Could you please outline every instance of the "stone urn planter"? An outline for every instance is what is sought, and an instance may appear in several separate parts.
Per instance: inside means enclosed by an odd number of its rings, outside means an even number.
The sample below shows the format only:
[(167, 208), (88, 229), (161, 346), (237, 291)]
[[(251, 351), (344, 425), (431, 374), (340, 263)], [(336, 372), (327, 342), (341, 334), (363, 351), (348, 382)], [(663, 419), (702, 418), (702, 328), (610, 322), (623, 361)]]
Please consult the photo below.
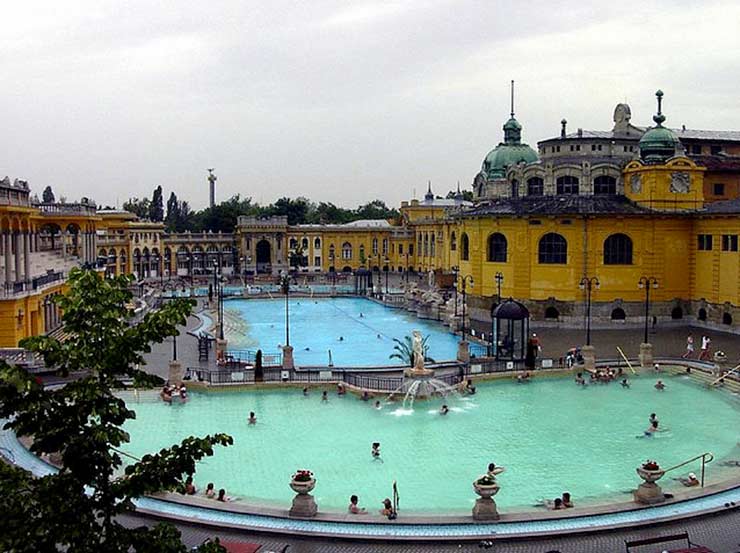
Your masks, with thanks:
[(289, 485), (296, 494), (294, 498), (288, 516), (304, 518), (313, 517), (317, 514), (318, 508), (314, 498), (310, 493), (315, 487), (316, 481), (311, 472), (306, 470), (299, 470), (292, 478)]
[(492, 477), (484, 476), (473, 482), (473, 490), (480, 497), (476, 501), (473, 510), (473, 518), (476, 520), (497, 520), (500, 518), (498, 513), (496, 504), (493, 498), (499, 491), (500, 487)]
[(648, 462), (637, 468), (636, 472), (644, 482), (634, 491), (634, 500), (639, 503), (648, 504), (655, 504), (665, 502), (665, 497), (661, 488), (656, 483), (666, 472), (658, 467), (657, 463), (652, 462)]

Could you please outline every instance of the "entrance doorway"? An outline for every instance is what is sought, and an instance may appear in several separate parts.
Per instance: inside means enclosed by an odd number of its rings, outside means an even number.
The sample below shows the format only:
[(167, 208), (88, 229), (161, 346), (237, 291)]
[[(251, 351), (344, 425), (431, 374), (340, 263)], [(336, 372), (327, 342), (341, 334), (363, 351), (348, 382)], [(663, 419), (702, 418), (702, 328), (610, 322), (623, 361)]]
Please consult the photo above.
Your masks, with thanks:
[(271, 273), (271, 248), (270, 244), (267, 240), (263, 239), (256, 243), (256, 269), (257, 273)]

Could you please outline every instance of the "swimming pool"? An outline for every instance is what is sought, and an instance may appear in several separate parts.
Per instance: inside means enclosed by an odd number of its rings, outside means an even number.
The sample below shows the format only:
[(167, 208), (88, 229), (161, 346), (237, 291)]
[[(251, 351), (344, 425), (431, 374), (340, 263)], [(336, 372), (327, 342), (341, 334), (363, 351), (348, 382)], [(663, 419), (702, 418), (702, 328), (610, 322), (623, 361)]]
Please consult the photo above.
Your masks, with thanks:
[[(125, 425), (132, 438), (125, 451), (138, 456), (191, 436), (224, 431), (234, 437), (236, 443), (199, 463), (195, 483), (202, 489), (208, 481), (251, 503), (286, 507), (293, 497), (287, 481), (297, 468), (309, 468), (318, 480), (314, 493), (321, 510), (345, 510), (350, 494), (359, 494), (361, 504), (374, 509), (390, 494), (392, 481), (397, 479), (403, 512), (468, 514), (476, 498), (470, 485), (491, 461), (508, 468), (498, 479), (502, 488), (496, 499), (502, 511), (530, 509), (536, 498), (557, 496), (567, 489), (579, 504), (630, 501), (630, 491), (640, 483), (634, 468), (650, 457), (666, 468), (709, 450), (717, 460), (706, 467), (708, 483), (740, 476), (735, 469), (720, 466), (723, 459), (739, 459), (740, 401), (722, 392), (705, 390), (683, 377), (670, 377), (665, 392), (655, 391), (653, 377), (635, 377), (629, 390), (615, 384), (578, 387), (569, 379), (541, 378), (527, 384), (500, 381), (480, 384), (476, 395), (468, 399), (448, 399), (452, 412), (444, 418), (436, 413), (441, 401), (418, 402), (412, 413), (389, 403), (379, 410), (353, 396), (339, 397), (332, 392), (326, 404), (315, 389), (305, 398), (300, 390), (194, 393), (187, 404), (164, 405), (152, 394), (126, 398), (138, 417)], [(667, 431), (654, 438), (639, 438), (651, 412), (656, 412)], [(697, 463), (666, 476), (660, 483), (668, 490), (678, 485), (669, 478), (700, 469)], [(371, 459), (370, 448), (373, 441), (381, 442), (382, 462)], [(259, 423), (251, 427), (245, 424), (249, 411), (256, 411)]]
[[(294, 358), (297, 365), (328, 365), (330, 350), (334, 366), (363, 366), (401, 364), (398, 360), (388, 359), (394, 351), (394, 338), (402, 339), (414, 330), (420, 330), (424, 336), (428, 335), (429, 356), (438, 361), (455, 359), (459, 339), (440, 323), (422, 320), (403, 310), (390, 308), (363, 298), (291, 298), (290, 303), (290, 343), (295, 349)], [(225, 302), (225, 335), (230, 350), (259, 348), (266, 352), (277, 352), (285, 341), (284, 299), (233, 299)]]

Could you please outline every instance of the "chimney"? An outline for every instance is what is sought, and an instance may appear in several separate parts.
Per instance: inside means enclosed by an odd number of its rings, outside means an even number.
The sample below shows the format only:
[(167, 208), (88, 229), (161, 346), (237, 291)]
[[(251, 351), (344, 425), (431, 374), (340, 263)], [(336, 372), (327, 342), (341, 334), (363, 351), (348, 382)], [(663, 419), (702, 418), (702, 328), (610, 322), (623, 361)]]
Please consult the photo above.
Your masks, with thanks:
[(583, 130), (582, 128), (578, 128), (577, 130), (577, 134), (580, 139), (583, 135)]
[(566, 137), (566, 129), (567, 121), (564, 117), (561, 121), (561, 132), (560, 136), (562, 140), (563, 139)]

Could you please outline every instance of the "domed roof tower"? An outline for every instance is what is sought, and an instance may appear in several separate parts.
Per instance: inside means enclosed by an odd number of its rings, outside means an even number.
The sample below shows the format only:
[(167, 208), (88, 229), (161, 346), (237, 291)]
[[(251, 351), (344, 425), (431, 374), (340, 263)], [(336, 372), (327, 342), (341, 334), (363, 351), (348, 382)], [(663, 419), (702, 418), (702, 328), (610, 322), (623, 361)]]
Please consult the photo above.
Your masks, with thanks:
[(538, 155), (530, 146), (521, 142), (522, 125), (514, 118), (514, 100), (513, 91), (514, 81), (511, 80), (511, 110), (510, 119), (503, 125), (504, 135), (504, 142), (500, 143), (491, 151), (485, 157), (482, 165), (481, 174), (488, 180), (499, 178), (505, 178), (507, 169), (511, 166), (521, 162), (530, 163), (538, 160)]
[(662, 113), (662, 98), (664, 94), (660, 89), (656, 93), (658, 106), (657, 109), (657, 114), (652, 117), (657, 126), (648, 129), (643, 135), (639, 142), (640, 154), (642, 160), (647, 164), (662, 164), (670, 158), (675, 156), (677, 152), (681, 147), (679, 140), (672, 130), (661, 125), (667, 119)]

